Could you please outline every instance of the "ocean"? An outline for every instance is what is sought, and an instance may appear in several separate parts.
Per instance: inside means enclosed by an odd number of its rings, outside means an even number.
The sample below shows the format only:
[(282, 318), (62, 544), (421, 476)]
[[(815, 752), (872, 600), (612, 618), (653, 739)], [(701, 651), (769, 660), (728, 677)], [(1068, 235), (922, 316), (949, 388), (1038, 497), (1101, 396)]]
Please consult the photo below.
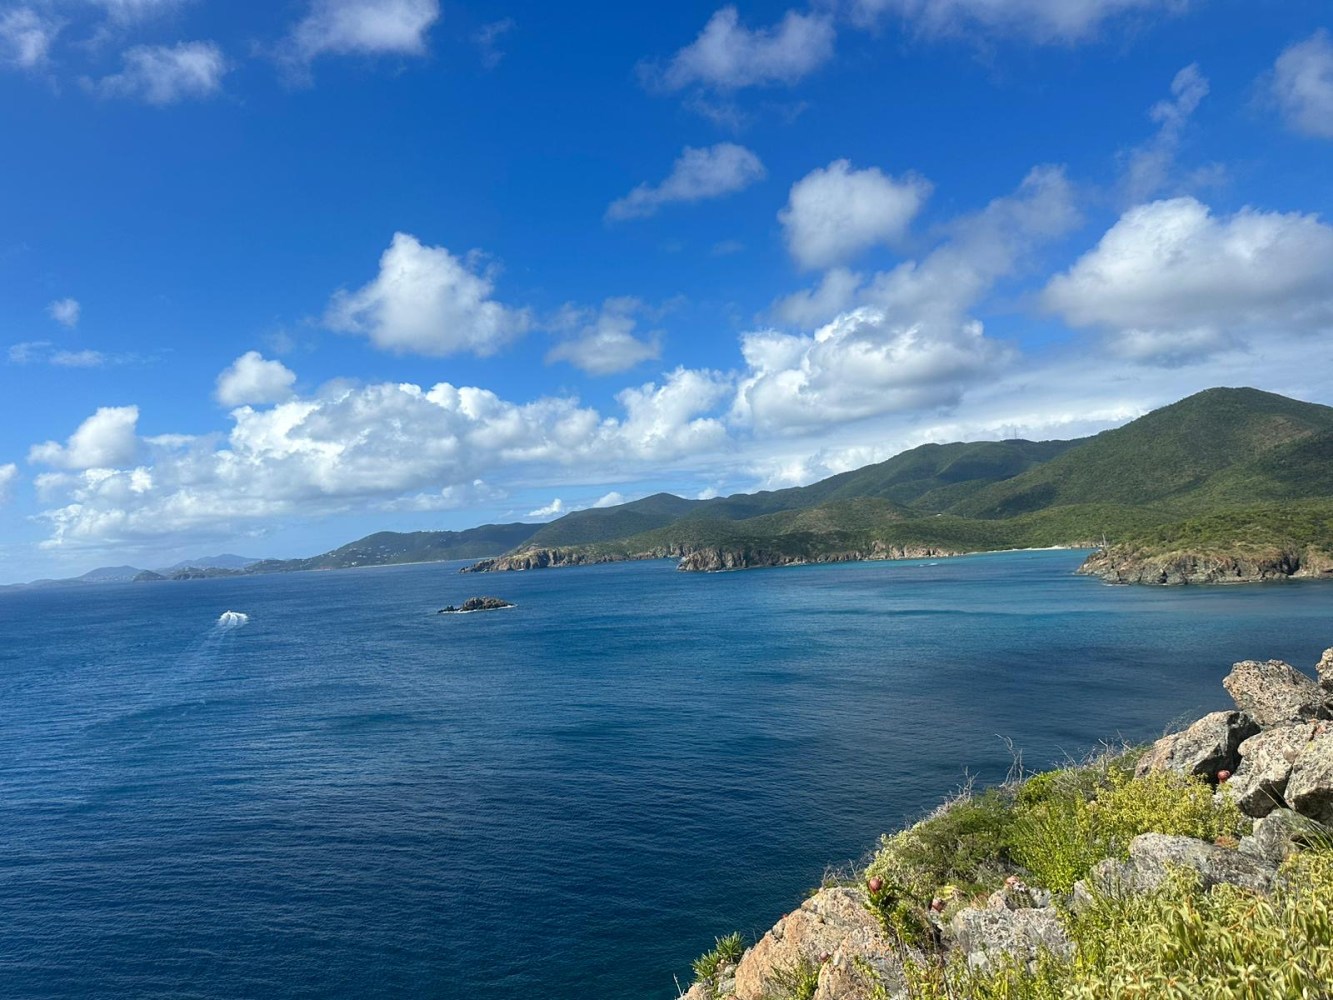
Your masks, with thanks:
[[(1310, 582), (1213, 589), (1116, 588), (1072, 575), (1082, 553), (1044, 550), (931, 561), (829, 565), (711, 575), (681, 574), (667, 561), (488, 576), (459, 576), (459, 563), (10, 593), (0, 599), (0, 993), (15, 998), (419, 997), (668, 1000), (689, 983), (690, 961), (731, 930), (757, 935), (798, 903), (829, 867), (845, 866), (967, 781), (998, 782), (1011, 767), (1008, 739), (1033, 769), (1080, 757), (1104, 742), (1151, 740), (1169, 726), (1229, 705), (1220, 681), (1237, 658), (1283, 658), (1306, 670), (1333, 641), (1333, 587)], [(433, 613), (479, 593), (516, 601), (516, 608), (461, 616)]]

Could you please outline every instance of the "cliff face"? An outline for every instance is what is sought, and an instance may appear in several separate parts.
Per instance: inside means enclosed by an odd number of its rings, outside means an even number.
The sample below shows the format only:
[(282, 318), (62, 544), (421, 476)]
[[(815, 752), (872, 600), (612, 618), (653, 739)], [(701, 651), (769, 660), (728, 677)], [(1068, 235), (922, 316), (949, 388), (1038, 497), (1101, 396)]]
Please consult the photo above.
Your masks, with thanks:
[(1270, 547), (1235, 550), (1191, 550), (1153, 551), (1124, 546), (1112, 546), (1092, 554), (1078, 570), (1079, 574), (1096, 576), (1111, 583), (1163, 585), (1248, 583), (1297, 578), (1333, 579), (1333, 557), (1320, 549)]
[(629, 561), (671, 558), (678, 559), (678, 570), (689, 572), (715, 572), (742, 569), (819, 563), (932, 558), (945, 558), (959, 553), (933, 546), (889, 545), (877, 541), (867, 548), (809, 554), (762, 546), (709, 546), (667, 545), (641, 552), (598, 551), (582, 547), (527, 549), (501, 557), (486, 559), (464, 568), (460, 572), (505, 572)]
[[(619, 553), (600, 553), (578, 548), (532, 548), (496, 558), (484, 559), (470, 566), (462, 568), (459, 572), (505, 572), (626, 561), (633, 557)], [(637, 558), (652, 558), (646, 555)]]
[[(1280, 661), (1236, 663), (1224, 683), (1237, 707), (1206, 716), (1184, 731), (1162, 738), (1131, 765), (1097, 764), (1046, 774), (986, 794), (980, 805), (965, 796), (890, 839), (860, 877), (822, 888), (743, 951), (739, 943), (702, 956), (685, 1000), (956, 1000), (985, 996), (1325, 996), (1333, 975), (1333, 699), (1332, 648), (1317, 665), (1318, 681)], [(971, 852), (1007, 809), (1012, 820), (978, 869), (999, 888), (959, 884), (955, 856)], [(1091, 855), (1050, 857), (1083, 836), (1110, 856)], [(1024, 837), (1040, 840), (1039, 850), (1021, 848)], [(1249, 990), (1227, 991), (1235, 983), (1264, 984)], [(1117, 828), (1122, 841), (1104, 835)]]

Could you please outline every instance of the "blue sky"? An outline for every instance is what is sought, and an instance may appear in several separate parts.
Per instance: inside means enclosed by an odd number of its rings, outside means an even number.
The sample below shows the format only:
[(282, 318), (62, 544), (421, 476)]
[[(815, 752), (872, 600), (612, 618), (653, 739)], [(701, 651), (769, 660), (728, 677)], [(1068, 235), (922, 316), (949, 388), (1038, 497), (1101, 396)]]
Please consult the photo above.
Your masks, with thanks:
[(1092, 434), (1211, 384), (1245, 384), (1333, 404), (1333, 11), (1314, 0), (815, 0), (809, 3), (552, 4), (429, 0), (0, 0), (0, 582), (74, 574), (108, 562), (153, 566), (220, 551), (275, 557), (313, 554), (367, 533), (534, 519), (665, 490), (692, 497), (807, 483), (929, 441)]

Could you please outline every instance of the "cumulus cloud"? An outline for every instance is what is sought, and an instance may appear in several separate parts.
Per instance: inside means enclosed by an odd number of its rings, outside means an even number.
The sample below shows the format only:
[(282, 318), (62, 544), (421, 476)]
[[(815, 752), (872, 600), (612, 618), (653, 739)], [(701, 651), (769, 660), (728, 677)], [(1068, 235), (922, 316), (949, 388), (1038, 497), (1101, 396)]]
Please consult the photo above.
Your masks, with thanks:
[(204, 99), (218, 94), (229, 65), (220, 48), (213, 42), (181, 42), (173, 46), (136, 46), (123, 53), (124, 67), (120, 73), (107, 76), (90, 85), (102, 97), (140, 100), (152, 105), (164, 106), (191, 99)]
[(606, 375), (624, 371), (646, 361), (661, 357), (661, 337), (655, 332), (644, 339), (634, 336), (637, 325), (636, 315), (645, 307), (639, 300), (627, 297), (608, 299), (597, 313), (568, 306), (556, 324), (570, 333), (547, 353), (547, 363), (563, 360), (592, 375)]
[(138, 406), (101, 407), (79, 427), (63, 446), (52, 440), (32, 447), (29, 453), (29, 461), (69, 470), (110, 469), (133, 462), (138, 450), (136, 427), (139, 414)]
[(835, 31), (829, 19), (819, 14), (802, 14), (789, 10), (778, 24), (765, 28), (750, 28), (742, 24), (736, 7), (728, 5), (715, 12), (694, 42), (677, 52), (664, 68), (652, 68), (646, 72), (649, 79), (668, 90), (675, 91), (694, 86), (731, 90), (759, 85), (792, 84), (812, 73), (831, 58), (834, 51)]
[(792, 186), (787, 205), (779, 214), (790, 253), (803, 268), (824, 268), (843, 262), (874, 245), (900, 241), (932, 190), (929, 181), (909, 174), (898, 180), (872, 168), (856, 171), (845, 158), (812, 172)]
[(1194, 63), (1180, 70), (1173, 79), (1170, 99), (1157, 102), (1149, 112), (1150, 118), (1158, 124), (1158, 130), (1148, 142), (1130, 151), (1126, 159), (1126, 172), (1123, 184), (1127, 204), (1137, 204), (1161, 192), (1171, 181), (1184, 130), (1194, 112), (1209, 92), (1209, 83)]
[(677, 202), (694, 202), (716, 198), (742, 190), (765, 176), (765, 169), (759, 159), (752, 151), (733, 143), (720, 143), (708, 148), (687, 147), (675, 163), (672, 173), (658, 185), (641, 184), (628, 194), (612, 203), (605, 214), (608, 220), (622, 220), (647, 217), (654, 214), (664, 205)]
[(369, 502), (440, 505), (446, 491), (463, 491), (493, 473), (574, 482), (594, 468), (661, 470), (709, 451), (726, 451), (726, 429), (714, 412), (725, 401), (731, 383), (716, 373), (677, 369), (660, 380), (625, 389), (618, 398), (623, 413), (606, 416), (568, 397), (544, 397), (524, 404), (507, 401), (487, 390), (441, 383), (427, 389), (411, 383), (332, 387), (315, 397), (293, 399), (266, 409), (242, 406), (230, 411), (231, 429), (224, 439), (176, 435), (134, 440), (135, 408), (99, 411), (63, 446), (51, 441), (33, 448), (31, 458), (65, 471), (38, 477), (51, 505), (41, 516), (52, 526), (51, 546), (136, 541), (205, 530), (216, 531), (289, 515), (319, 516)]
[(459, 259), (443, 247), (424, 246), (415, 236), (396, 232), (389, 248), (381, 255), (379, 276), (355, 292), (339, 291), (333, 296), (323, 321), (332, 330), (366, 335), (379, 348), (394, 352), (438, 356), (466, 352), (488, 356), (527, 331), (532, 323), (526, 310), (510, 308), (492, 299), (493, 273), (479, 268), (477, 255)]
[(1073, 43), (1094, 39), (1106, 23), (1130, 15), (1152, 16), (1177, 14), (1189, 9), (1192, 0), (851, 0), (852, 17), (864, 24), (871, 24), (884, 15), (896, 15), (927, 35), (1013, 35), (1038, 43)]
[(1125, 213), (1092, 250), (1048, 284), (1042, 296), (1047, 307), (1075, 326), (1105, 330), (1113, 349), (1130, 359), (1180, 364), (1232, 346), (1251, 336), (1333, 330), (1333, 229), (1311, 214), (1264, 212), (1248, 207), (1228, 217), (1218, 217), (1195, 198), (1185, 197), (1138, 206)]
[(72, 298), (65, 298), (51, 302), (47, 310), (49, 316), (58, 323), (69, 328), (77, 326), (80, 318), (81, 308), (80, 303)]
[(322, 54), (348, 55), (394, 55), (421, 56), (427, 53), (427, 34), (440, 16), (439, 0), (313, 0), (306, 17), (293, 28), (289, 41), (289, 55), (299, 61), (308, 63)]
[(774, 315), (783, 322), (804, 329), (812, 329), (821, 325), (837, 314), (847, 309), (863, 286), (864, 276), (843, 267), (836, 267), (827, 271), (816, 288), (795, 292), (779, 300), (774, 306)]
[(19, 6), (0, 12), (0, 65), (27, 70), (38, 68), (47, 62), (50, 48), (62, 26), (61, 22), (53, 17), (41, 13), (32, 6)]
[(4, 503), (8, 501), (10, 494), (11, 488), (18, 478), (18, 467), (13, 463), (0, 465), (0, 503)]
[(598, 498), (592, 505), (593, 509), (601, 509), (621, 505), (627, 502), (627, 498), (618, 491), (612, 491)]
[(1268, 92), (1281, 111), (1287, 124), (1296, 131), (1319, 138), (1333, 138), (1333, 44), (1326, 30), (1320, 29), (1309, 38), (1290, 46), (1280, 54), (1266, 82)]
[(993, 200), (984, 210), (951, 223), (946, 240), (922, 260), (912, 260), (863, 281), (851, 272), (832, 273), (818, 289), (803, 298), (789, 298), (778, 305), (790, 317), (806, 320), (855, 300), (857, 308), (838, 314), (809, 337), (768, 330), (749, 334), (741, 340), (747, 370), (740, 381), (731, 415), (736, 424), (772, 434), (797, 433), (829, 423), (956, 405), (967, 388), (994, 374), (1012, 354), (1006, 346), (986, 336), (982, 323), (969, 313), (998, 280), (1017, 271), (1037, 246), (1070, 230), (1078, 218), (1070, 186), (1061, 170), (1042, 167), (1031, 172), (1014, 194)]
[(561, 499), (557, 497), (549, 504), (532, 511), (528, 512), (527, 517), (537, 519), (547, 519), (559, 516), (567, 512), (567, 508)]
[(232, 407), (250, 404), (262, 404), (282, 402), (292, 397), (296, 374), (276, 360), (266, 360), (258, 351), (249, 351), (237, 359), (216, 378), (215, 397), (223, 406)]

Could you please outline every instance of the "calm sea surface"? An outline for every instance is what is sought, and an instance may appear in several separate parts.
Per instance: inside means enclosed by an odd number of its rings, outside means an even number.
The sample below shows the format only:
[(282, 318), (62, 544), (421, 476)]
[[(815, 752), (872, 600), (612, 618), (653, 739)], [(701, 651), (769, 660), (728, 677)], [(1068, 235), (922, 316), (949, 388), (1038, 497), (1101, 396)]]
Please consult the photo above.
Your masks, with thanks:
[[(1234, 659), (1280, 657), (1307, 669), (1333, 641), (1333, 585), (1297, 584), (1210, 590), (1113, 588), (1071, 575), (1081, 554), (1043, 551), (940, 561), (823, 566), (716, 575), (677, 574), (670, 562), (461, 578), (452, 564), (0, 595), (0, 995), (7, 997), (208, 997), (671, 998), (693, 957), (730, 929), (761, 933), (833, 865), (861, 857), (881, 833), (917, 816), (966, 779), (1000, 780), (1010, 763), (1000, 736), (1012, 738), (1032, 767), (1083, 754), (1103, 739), (1142, 740), (1227, 702), (1219, 683)], [(519, 602), (514, 610), (454, 617), (432, 613), (479, 592)], [(228, 609), (250, 615), (239, 628), (217, 624)]]

